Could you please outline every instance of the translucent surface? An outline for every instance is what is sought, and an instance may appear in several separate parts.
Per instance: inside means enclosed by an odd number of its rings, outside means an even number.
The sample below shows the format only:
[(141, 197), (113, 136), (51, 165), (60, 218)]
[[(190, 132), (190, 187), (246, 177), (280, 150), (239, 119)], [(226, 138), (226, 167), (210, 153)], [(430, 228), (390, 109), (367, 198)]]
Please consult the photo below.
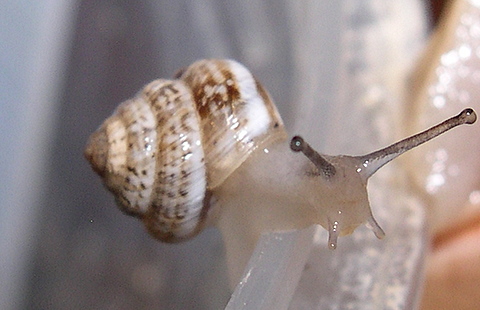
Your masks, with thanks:
[[(249, 263), (246, 267), (241, 280), (231, 298), (226, 308), (227, 310), (238, 309), (286, 309), (290, 303), (293, 293), (297, 288), (298, 282), (309, 256), (313, 238), (316, 229), (312, 227), (301, 231), (293, 231), (286, 233), (276, 233), (266, 234), (261, 237)], [(272, 263), (276, 263), (274, 269)]]

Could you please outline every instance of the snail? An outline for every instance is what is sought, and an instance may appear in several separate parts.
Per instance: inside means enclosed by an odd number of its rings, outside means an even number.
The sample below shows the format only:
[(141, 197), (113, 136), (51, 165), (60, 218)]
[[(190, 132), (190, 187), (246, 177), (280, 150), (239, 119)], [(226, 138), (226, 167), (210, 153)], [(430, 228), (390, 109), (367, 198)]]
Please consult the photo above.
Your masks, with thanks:
[(156, 80), (148, 84), (134, 98), (123, 102), (90, 138), (85, 149), (85, 155), (92, 167), (102, 178), (105, 185), (113, 194), (121, 210), (140, 219), (153, 237), (166, 242), (177, 242), (191, 238), (207, 226), (214, 225), (222, 215), (221, 208), (233, 199), (242, 199), (261, 208), (268, 204), (267, 212), (259, 210), (259, 216), (266, 227), (255, 228), (261, 230), (299, 229), (314, 224), (319, 224), (329, 231), (328, 247), (335, 250), (338, 237), (352, 233), (359, 225), (366, 224), (380, 240), (385, 234), (372, 215), (366, 188), (368, 179), (381, 167), (403, 153), (461, 124), (472, 124), (477, 120), (473, 109), (465, 109), (459, 114), (429, 129), (381, 150), (362, 156), (331, 156), (319, 154), (299, 135), (289, 140), (281, 118), (268, 93), (244, 66), (234, 60), (200, 60), (179, 72), (174, 80)]

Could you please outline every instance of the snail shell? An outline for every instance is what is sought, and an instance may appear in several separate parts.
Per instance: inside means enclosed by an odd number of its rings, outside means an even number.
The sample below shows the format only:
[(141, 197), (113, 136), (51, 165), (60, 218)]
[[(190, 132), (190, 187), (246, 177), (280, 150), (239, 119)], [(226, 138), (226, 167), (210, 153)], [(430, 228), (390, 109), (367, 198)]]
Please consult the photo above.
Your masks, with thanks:
[(208, 212), (215, 200), (212, 193), (254, 150), (286, 137), (283, 123), (270, 97), (261, 85), (243, 65), (231, 60), (199, 60), (180, 72), (175, 80), (156, 80), (148, 84), (134, 98), (123, 102), (90, 138), (84, 154), (93, 168), (103, 179), (105, 185), (114, 194), (118, 206), (126, 213), (140, 218), (154, 237), (167, 242), (178, 242), (196, 234), (206, 225)]

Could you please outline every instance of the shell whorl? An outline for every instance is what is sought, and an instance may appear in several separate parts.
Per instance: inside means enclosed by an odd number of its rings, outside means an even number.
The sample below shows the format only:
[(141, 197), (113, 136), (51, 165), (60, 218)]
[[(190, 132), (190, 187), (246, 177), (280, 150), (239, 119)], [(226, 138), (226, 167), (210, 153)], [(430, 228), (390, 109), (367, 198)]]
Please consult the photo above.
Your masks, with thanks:
[(253, 77), (249, 70), (239, 63), (231, 60), (203, 60), (194, 63), (182, 72), (179, 78), (187, 83), (191, 88), (200, 118), (206, 157), (209, 188), (215, 188), (220, 184), (239, 166), (243, 163), (252, 151), (275, 140), (286, 138), (286, 134), (280, 117), (275, 106), (267, 93), (260, 83)]
[(145, 224), (151, 234), (162, 241), (173, 242), (184, 240), (198, 233), (204, 227), (211, 202), (212, 192), (257, 148), (286, 137), (281, 118), (267, 93), (244, 66), (232, 60), (201, 60), (184, 69), (177, 80), (156, 80), (150, 83), (135, 97), (122, 103), (117, 109), (90, 138), (85, 153), (93, 168), (103, 179), (106, 186), (115, 196), (118, 205), (125, 213), (139, 217)]

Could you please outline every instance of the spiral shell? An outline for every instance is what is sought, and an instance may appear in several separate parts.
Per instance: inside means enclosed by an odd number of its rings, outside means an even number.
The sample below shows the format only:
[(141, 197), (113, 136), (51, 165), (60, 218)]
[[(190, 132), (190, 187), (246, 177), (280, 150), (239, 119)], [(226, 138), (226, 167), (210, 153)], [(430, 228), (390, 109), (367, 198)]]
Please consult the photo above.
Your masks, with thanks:
[(105, 185), (114, 195), (118, 205), (125, 213), (139, 217), (153, 236), (165, 242), (177, 242), (193, 236), (203, 228), (213, 200), (214, 191), (254, 150), (286, 137), (282, 121), (268, 94), (243, 65), (231, 60), (200, 60), (180, 72), (177, 80), (156, 80), (150, 83), (135, 97), (122, 103), (117, 109), (90, 138), (85, 153), (93, 168), (103, 179)]

